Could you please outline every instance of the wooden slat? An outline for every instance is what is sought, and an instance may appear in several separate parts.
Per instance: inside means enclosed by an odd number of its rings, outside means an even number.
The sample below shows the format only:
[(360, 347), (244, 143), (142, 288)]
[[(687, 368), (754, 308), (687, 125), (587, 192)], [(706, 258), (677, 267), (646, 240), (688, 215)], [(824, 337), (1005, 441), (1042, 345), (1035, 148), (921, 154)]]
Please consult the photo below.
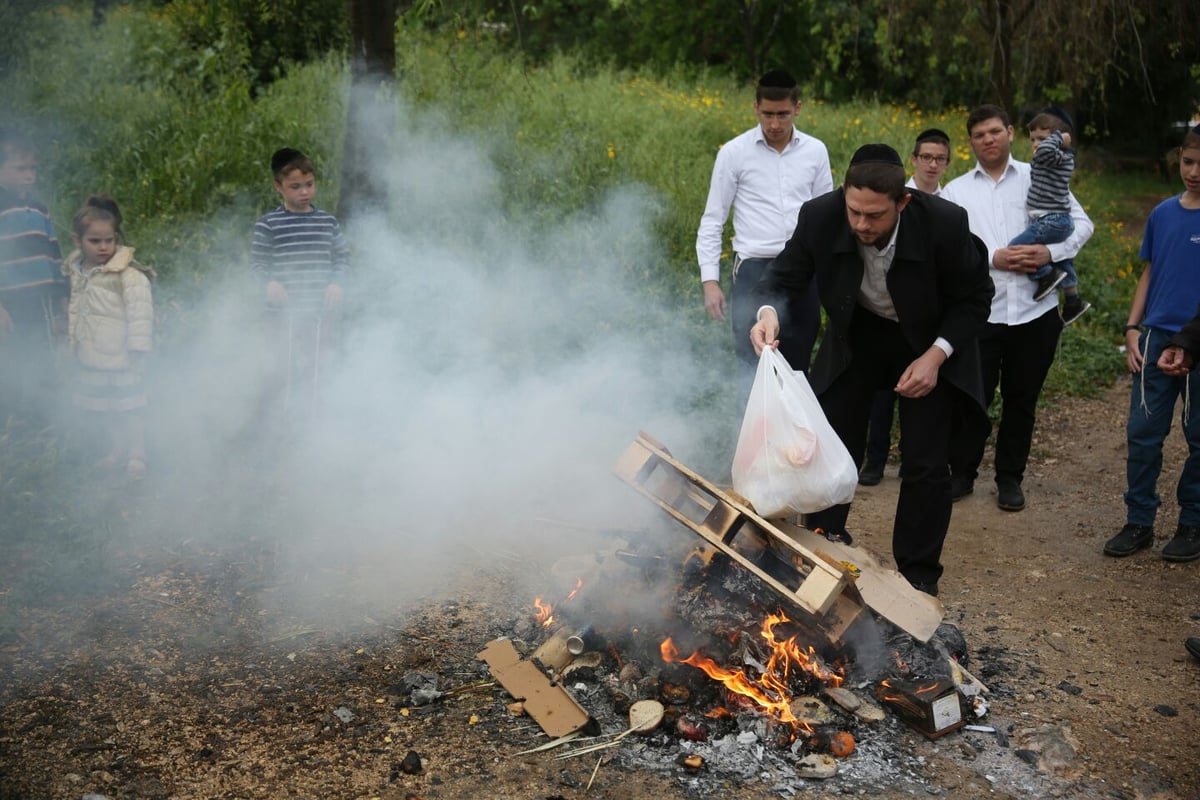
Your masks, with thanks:
[[(816, 618), (828, 616), (829, 632), (837, 639), (857, 618), (864, 607), (846, 570), (795, 541), (734, 497), (727, 494), (672, 457), (666, 448), (641, 432), (617, 462), (615, 473), (669, 514), (758, 578), (770, 588)], [(795, 565), (795, 581), (785, 582), (769, 574), (747, 557), (737, 546), (744, 537), (757, 545), (770, 548), (785, 562)]]

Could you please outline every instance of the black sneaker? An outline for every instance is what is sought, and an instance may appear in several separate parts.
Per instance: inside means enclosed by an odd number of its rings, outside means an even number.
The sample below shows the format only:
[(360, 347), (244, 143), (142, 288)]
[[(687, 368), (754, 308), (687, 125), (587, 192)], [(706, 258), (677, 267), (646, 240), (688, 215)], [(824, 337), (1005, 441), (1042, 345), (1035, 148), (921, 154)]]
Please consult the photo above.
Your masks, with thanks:
[(871, 486), (878, 485), (882, 480), (884, 473), (884, 465), (881, 463), (876, 463), (866, 462), (860, 471), (858, 479), (858, 484), (866, 486)]
[(1082, 316), (1085, 312), (1091, 308), (1091, 304), (1084, 300), (1077, 294), (1066, 294), (1062, 308), (1060, 313), (1064, 326), (1071, 324)]
[(1044, 277), (1036, 280), (1034, 296), (1034, 301), (1040, 301), (1049, 295), (1067, 278), (1067, 274), (1063, 269), (1052, 268), (1051, 272)]
[(997, 483), (998, 496), (997, 494), (997, 505), (1002, 510), (1014, 512), (1024, 510), (1026, 503), (1025, 498), (1022, 490), (1020, 484), (1012, 482)]
[(973, 493), (973, 480), (960, 475), (953, 475), (951, 478), (951, 496), (952, 502), (956, 502)]
[(1164, 560), (1175, 562), (1186, 562), (1200, 558), (1200, 526), (1188, 526), (1180, 524), (1175, 535), (1162, 551), (1162, 556)]
[(1154, 535), (1152, 526), (1144, 526), (1127, 523), (1118, 534), (1107, 541), (1103, 549), (1104, 554), (1116, 557), (1123, 557), (1131, 555), (1153, 544)]

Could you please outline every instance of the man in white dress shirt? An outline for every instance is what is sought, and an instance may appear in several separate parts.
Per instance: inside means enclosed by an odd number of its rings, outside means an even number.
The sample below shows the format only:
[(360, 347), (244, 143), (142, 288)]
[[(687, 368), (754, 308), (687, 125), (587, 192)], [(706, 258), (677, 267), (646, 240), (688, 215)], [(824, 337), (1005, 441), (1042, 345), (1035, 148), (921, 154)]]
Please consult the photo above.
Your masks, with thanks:
[[(724, 144), (717, 155), (705, 210), (699, 225), (696, 247), (706, 310), (711, 318), (724, 321), (728, 309), (739, 366), (740, 406), (744, 406), (759, 358), (750, 344), (749, 331), (756, 321), (757, 310), (749, 296), (772, 259), (781, 251), (794, 231), (800, 207), (807, 201), (834, 189), (827, 147), (822, 142), (797, 130), (793, 121), (801, 106), (796, 80), (786, 71), (776, 70), (764, 74), (757, 84), (754, 109), (760, 124)], [(818, 295), (814, 284), (805, 295), (781, 309), (789, 335), (779, 348), (794, 369), (807, 370), (820, 322)], [(720, 283), (720, 261), (723, 229), (732, 206), (734, 263), (728, 308)]]
[[(1072, 194), (1070, 201), (1075, 232), (1062, 243), (1047, 245), (1007, 245), (1027, 224), (1025, 205), (1030, 183), (1030, 165), (1010, 157), (1014, 128), (1006, 111), (989, 104), (972, 110), (966, 122), (971, 148), (978, 161), (974, 169), (947, 184), (942, 197), (966, 208), (972, 232), (986, 243), (995, 291), (988, 322), (979, 339), (984, 395), (990, 401), (999, 385), (1002, 399), (1002, 413), (996, 437), (995, 462), (998, 507), (1006, 511), (1021, 511), (1025, 505), (1022, 481), (1032, 441), (1038, 398), (1054, 356), (1063, 325), (1055, 293), (1035, 302), (1027, 277), (1041, 265), (1074, 257), (1093, 233), (1093, 224)], [(956, 500), (971, 493), (992, 424), (987, 415), (964, 404), (951, 445), (952, 494)]]

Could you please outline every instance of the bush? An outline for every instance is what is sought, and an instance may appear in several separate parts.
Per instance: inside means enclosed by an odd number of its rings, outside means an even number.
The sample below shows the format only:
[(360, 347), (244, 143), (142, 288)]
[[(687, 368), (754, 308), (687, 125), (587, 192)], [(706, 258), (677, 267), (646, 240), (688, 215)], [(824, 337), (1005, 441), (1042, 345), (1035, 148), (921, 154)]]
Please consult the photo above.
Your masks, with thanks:
[[(13, 60), (19, 77), (0, 86), (0, 101), (43, 142), (43, 185), (54, 187), (54, 215), (62, 230), (87, 193), (110, 191), (126, 210), (128, 234), (143, 260), (160, 268), (163, 296), (245, 269), (244, 242), (256, 215), (275, 202), (265, 161), (277, 146), (292, 145), (309, 152), (317, 166), (322, 205), (335, 209), (349, 70), (337, 55), (289, 68), (283, 77), (254, 94), (254, 68), (237, 37), (217, 38), (198, 51), (178, 24), (178, 9), (158, 13), (122, 7), (96, 27), (87, 14), (62, 7), (37, 15)], [(654, 253), (626, 260), (611, 278), (639, 288), (649, 304), (665, 309), (715, 371), (726, 374), (733, 368), (726, 326), (710, 323), (703, 313), (694, 253), (695, 229), (703, 207), (714, 155), (723, 142), (754, 124), (751, 87), (718, 72), (659, 72), (589, 67), (560, 54), (535, 67), (515, 58), (483, 28), (440, 36), (403, 31), (397, 47), (402, 103), (450, 132), (483, 143), (498, 175), (499, 211), (509, 223), (550, 233), (566, 219), (596, 213), (612, 191), (641, 192), (646, 216), (656, 244)], [(1049, 391), (1087, 392), (1121, 371), (1120, 332), (1139, 269), (1136, 237), (1127, 230), (1157, 198), (1171, 191), (1150, 177), (1139, 180), (1080, 170), (1075, 190), (1097, 223), (1097, 233), (1077, 261), (1085, 293), (1095, 308), (1067, 333)], [(836, 181), (854, 148), (866, 141), (887, 141), (904, 153), (919, 130), (936, 124), (956, 139), (949, 179), (973, 164), (962, 134), (963, 109), (930, 114), (913, 105), (863, 103), (841, 106), (806, 100), (797, 124), (828, 144)], [(582, 276), (589, 269), (586, 252), (563, 259)], [(653, 330), (663, 319), (632, 318), (621, 322)], [(454, 210), (446, 206), (432, 225), (453, 225)]]

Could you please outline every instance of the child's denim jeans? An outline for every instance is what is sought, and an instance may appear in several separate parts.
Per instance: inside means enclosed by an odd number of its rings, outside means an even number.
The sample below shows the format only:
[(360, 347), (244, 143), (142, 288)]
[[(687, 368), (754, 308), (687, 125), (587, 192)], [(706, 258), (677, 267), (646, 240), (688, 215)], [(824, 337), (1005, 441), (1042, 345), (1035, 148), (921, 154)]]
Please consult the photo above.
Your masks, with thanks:
[[(1044, 245), (1060, 243), (1066, 240), (1074, 231), (1074, 223), (1069, 213), (1050, 213), (1030, 220), (1026, 229), (1010, 241), (1010, 245), (1040, 244)], [(1078, 285), (1077, 275), (1071, 259), (1044, 265), (1029, 276), (1034, 281), (1049, 275), (1052, 268), (1058, 268), (1067, 272), (1067, 277), (1061, 284), (1061, 288), (1070, 288)]]

